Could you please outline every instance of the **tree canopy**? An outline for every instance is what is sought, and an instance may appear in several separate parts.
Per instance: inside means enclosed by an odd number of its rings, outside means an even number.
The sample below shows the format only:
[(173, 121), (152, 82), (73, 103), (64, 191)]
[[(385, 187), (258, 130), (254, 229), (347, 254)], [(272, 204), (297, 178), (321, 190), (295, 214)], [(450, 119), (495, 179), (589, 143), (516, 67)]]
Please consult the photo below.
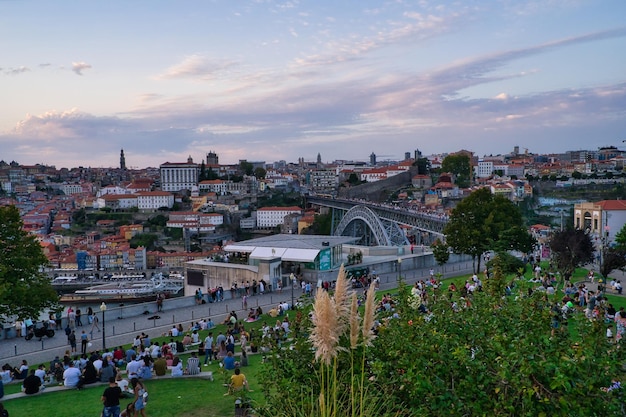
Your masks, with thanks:
[(452, 173), (456, 178), (456, 184), (461, 188), (465, 188), (469, 187), (472, 175), (472, 170), (469, 156), (464, 154), (447, 155), (442, 162), (442, 171)]
[(562, 231), (558, 231), (554, 233), (549, 240), (549, 244), (552, 259), (561, 275), (566, 280), (570, 278), (577, 267), (585, 264), (590, 263), (594, 260), (594, 245), (588, 233), (583, 230), (577, 229), (567, 229)]
[(427, 175), (430, 173), (431, 167), (431, 163), (429, 159), (424, 157), (420, 157), (412, 164), (418, 168), (418, 174), (421, 175)]
[(55, 306), (58, 300), (58, 296), (52, 287), (50, 280), (46, 274), (41, 271), (48, 261), (35, 237), (22, 230), (23, 223), (20, 217), (18, 209), (14, 206), (0, 207), (0, 314), (4, 316), (10, 316), (14, 315), (23, 318), (37, 318), (42, 310)]
[(530, 252), (535, 244), (534, 240), (524, 228), (521, 212), (514, 203), (500, 196), (495, 196), (485, 187), (474, 192), (462, 201), (452, 210), (450, 219), (444, 230), (447, 244), (457, 253), (464, 253), (472, 256), (476, 263), (476, 272), (480, 271), (481, 258), (484, 253), (492, 249), (501, 250), (518, 250), (524, 252)]
[[(610, 386), (612, 378), (620, 375), (625, 352), (606, 340), (603, 320), (590, 322), (581, 314), (571, 318), (568, 324), (554, 315), (554, 304), (542, 294), (536, 293), (530, 297), (504, 297), (483, 292), (476, 293), (467, 301), (455, 294), (430, 294), (427, 315), (410, 306), (407, 287), (401, 289), (396, 310), (396, 319), (387, 320), (379, 330), (372, 354), (370, 366), (383, 394), (393, 399), (392, 404), (401, 404), (410, 416), (564, 416), (575, 415), (598, 416), (620, 415), (620, 398), (602, 391), (602, 387)], [(560, 330), (551, 338), (551, 321), (554, 317), (560, 322)]]
[(449, 249), (448, 245), (442, 242), (441, 240), (437, 239), (431, 247), (435, 260), (439, 266), (442, 270), (443, 275), (443, 267), (448, 261), (450, 256)]

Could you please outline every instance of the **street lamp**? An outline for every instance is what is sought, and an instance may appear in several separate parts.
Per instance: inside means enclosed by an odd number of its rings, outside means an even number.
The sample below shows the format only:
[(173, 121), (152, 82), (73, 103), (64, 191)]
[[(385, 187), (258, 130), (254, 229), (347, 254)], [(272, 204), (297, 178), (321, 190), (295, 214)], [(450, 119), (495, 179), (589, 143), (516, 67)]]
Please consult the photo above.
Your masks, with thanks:
[(293, 273), (290, 274), (291, 286), (291, 309), (294, 309), (294, 291), (295, 281), (295, 277)]
[(102, 313), (102, 336), (103, 350), (106, 350), (105, 329), (106, 329), (105, 317), (105, 313), (107, 309), (107, 307), (104, 300), (100, 306), (100, 310)]
[(402, 264), (402, 258), (399, 257), (397, 261), (398, 265), (398, 282), (402, 281), (401, 280)]

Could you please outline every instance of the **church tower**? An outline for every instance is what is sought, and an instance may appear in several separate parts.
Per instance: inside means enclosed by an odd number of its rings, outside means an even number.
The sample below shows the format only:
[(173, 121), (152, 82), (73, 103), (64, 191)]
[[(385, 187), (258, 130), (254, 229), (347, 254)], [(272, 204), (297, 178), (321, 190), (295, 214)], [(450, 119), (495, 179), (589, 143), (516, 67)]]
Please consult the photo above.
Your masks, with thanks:
[(126, 164), (125, 157), (123, 149), (122, 148), (120, 155), (120, 169), (122, 170), (126, 170)]

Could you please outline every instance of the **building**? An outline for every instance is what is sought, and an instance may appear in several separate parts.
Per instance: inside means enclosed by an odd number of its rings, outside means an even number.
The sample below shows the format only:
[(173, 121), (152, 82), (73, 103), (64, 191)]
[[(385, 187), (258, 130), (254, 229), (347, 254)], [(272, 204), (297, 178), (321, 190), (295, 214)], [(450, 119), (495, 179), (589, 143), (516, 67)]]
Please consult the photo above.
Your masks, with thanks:
[(289, 282), (290, 273), (294, 273), (309, 282), (317, 283), (321, 280), (332, 279), (336, 276), (334, 272), (342, 263), (343, 245), (354, 242), (355, 238), (348, 237), (281, 234), (225, 245), (224, 250), (230, 253), (246, 254), (249, 264), (243, 265), (238, 263), (216, 262), (205, 259), (185, 263), (185, 296), (193, 295), (198, 288), (204, 292), (211, 288), (221, 287), (228, 291), (235, 284), (243, 286), (248, 282), (263, 280), (270, 290), (277, 288), (278, 281), (284, 286)]
[(162, 191), (177, 192), (184, 190), (192, 190), (197, 189), (198, 184), (199, 168), (198, 164), (194, 163), (190, 155), (186, 163), (173, 163), (167, 162), (161, 165), (160, 166), (160, 179)]
[(216, 227), (223, 224), (224, 219), (222, 214), (216, 213), (186, 212), (173, 212), (169, 214), (169, 218), (166, 225), (171, 228), (177, 228), (188, 229), (200, 232), (210, 232), (214, 231)]
[(623, 228), (626, 223), (626, 200), (605, 200), (594, 203), (587, 202), (574, 205), (574, 226), (578, 229), (583, 229), (587, 231), (597, 239), (601, 239), (602, 243), (610, 245), (614, 240), (616, 234)]
[(126, 210), (137, 207), (137, 196), (129, 194), (106, 194), (97, 199), (97, 206), (101, 209), (106, 207), (115, 210)]
[(171, 192), (157, 191), (148, 191), (146, 192), (141, 192), (137, 193), (137, 206), (140, 211), (154, 211), (165, 208), (170, 210), (174, 204), (174, 196)]
[(319, 191), (329, 191), (336, 190), (338, 186), (338, 177), (335, 168), (321, 168), (319, 169), (315, 169), (311, 171), (307, 174), (308, 178), (308, 183), (312, 190)]
[(298, 207), (265, 207), (257, 210), (257, 227), (260, 229), (270, 229), (283, 224), (286, 216), (296, 213), (301, 213), (302, 209)]

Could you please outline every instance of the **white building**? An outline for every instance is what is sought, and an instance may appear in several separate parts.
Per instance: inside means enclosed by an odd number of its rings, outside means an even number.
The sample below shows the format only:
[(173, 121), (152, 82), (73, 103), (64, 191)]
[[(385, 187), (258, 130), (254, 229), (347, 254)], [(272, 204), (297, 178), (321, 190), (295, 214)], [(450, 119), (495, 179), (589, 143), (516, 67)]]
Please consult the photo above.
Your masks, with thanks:
[(167, 227), (173, 228), (196, 229), (203, 232), (215, 230), (216, 226), (222, 225), (224, 221), (222, 214), (216, 213), (185, 212), (184, 212), (173, 212), (169, 214), (169, 218), (167, 223)]
[(161, 191), (176, 192), (183, 190), (192, 190), (197, 189), (198, 183), (199, 167), (190, 156), (186, 163), (173, 163), (167, 162), (161, 165), (160, 166)]
[(261, 229), (268, 228), (273, 228), (283, 224), (285, 217), (291, 214), (297, 213), (301, 213), (302, 209), (298, 207), (265, 207), (257, 210), (257, 227)]
[(168, 209), (172, 208), (174, 204), (174, 195), (168, 192), (160, 191), (150, 191), (146, 192), (141, 192), (137, 194), (137, 206), (139, 210), (148, 211), (154, 211), (164, 207)]
[(63, 184), (59, 187), (64, 193), (66, 195), (79, 194), (83, 193), (83, 186), (80, 184)]
[(124, 210), (132, 208), (137, 207), (137, 196), (129, 194), (123, 195), (107, 194), (97, 199), (97, 208), (100, 209), (107, 207), (113, 210)]
[(229, 183), (232, 183), (232, 181), (227, 181), (219, 179), (214, 180), (204, 180), (199, 183), (199, 188), (200, 192), (213, 192), (219, 194), (224, 194), (227, 192)]

